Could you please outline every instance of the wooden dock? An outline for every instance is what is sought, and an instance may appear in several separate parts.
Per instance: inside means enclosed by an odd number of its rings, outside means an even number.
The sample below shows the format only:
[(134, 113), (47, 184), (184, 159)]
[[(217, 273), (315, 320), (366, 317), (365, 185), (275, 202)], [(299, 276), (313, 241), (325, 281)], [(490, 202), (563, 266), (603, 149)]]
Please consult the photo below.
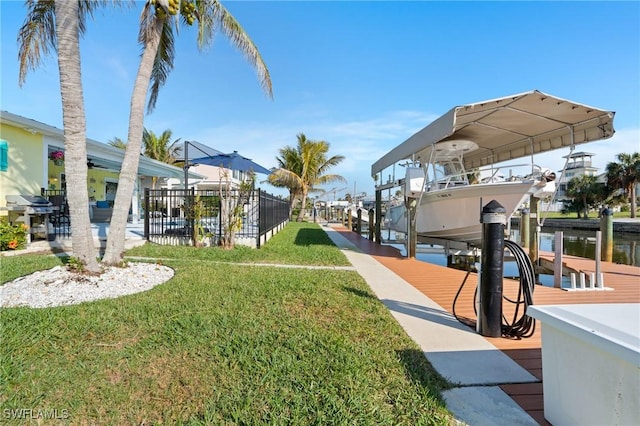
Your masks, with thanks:
[[(477, 282), (477, 274), (471, 274), (459, 295), (454, 309), (453, 303), (457, 293), (467, 273), (462, 271), (431, 264), (414, 259), (405, 258), (393, 247), (376, 244), (345, 228), (337, 227), (338, 232), (366, 253), (388, 268), (445, 309), (461, 317), (475, 320), (473, 299)], [(593, 290), (579, 291), (565, 291), (561, 289), (537, 285), (534, 291), (533, 298), (536, 305), (607, 303), (640, 303), (640, 267), (602, 262), (601, 269), (604, 275), (604, 284), (614, 291)], [(539, 383), (521, 384), (505, 384), (500, 387), (535, 420), (542, 425), (550, 424), (544, 419), (543, 398), (541, 344), (540, 324), (536, 324), (535, 331), (531, 337), (521, 339), (489, 338), (486, 339), (541, 381)], [(566, 264), (573, 269), (588, 272), (595, 272), (595, 261), (566, 255), (562, 257)], [(518, 281), (504, 279), (504, 294), (515, 299), (518, 289)], [(504, 302), (503, 306), (504, 314), (509, 319), (513, 314), (513, 307)], [(540, 257), (553, 262), (553, 253), (540, 253)]]

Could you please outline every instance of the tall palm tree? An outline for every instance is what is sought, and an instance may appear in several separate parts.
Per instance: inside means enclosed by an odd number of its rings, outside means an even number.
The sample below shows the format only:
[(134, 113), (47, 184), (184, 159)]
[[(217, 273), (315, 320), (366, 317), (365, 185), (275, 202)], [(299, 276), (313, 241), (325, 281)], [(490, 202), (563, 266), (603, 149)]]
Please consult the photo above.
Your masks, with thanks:
[(85, 1), (61, 1), (57, 2), (26, 0), (27, 15), (25, 21), (18, 34), (20, 71), (19, 72), (19, 83), (23, 85), (28, 71), (39, 66), (41, 55), (47, 55), (50, 49), (57, 52), (62, 103), (65, 153), (65, 173), (68, 186), (73, 189), (67, 192), (72, 231), (72, 242), (74, 254), (84, 265), (85, 270), (94, 273), (100, 272), (100, 268), (96, 259), (97, 251), (93, 242), (89, 215), (87, 177), (86, 123), (81, 75), (79, 43), (79, 39), (85, 30), (85, 17), (91, 14), (96, 7), (104, 5), (104, 1), (89, 2)]
[[(271, 185), (282, 188), (287, 188), (289, 191), (289, 217), (291, 218), (293, 208), (296, 202), (301, 201), (301, 189), (298, 185), (298, 180), (296, 179), (288, 178), (288, 174), (281, 172), (279, 173), (273, 173), (268, 176), (267, 180)], [(287, 146), (279, 150), (280, 156), (275, 158), (279, 167), (276, 168), (290, 171), (294, 176), (301, 176), (303, 168), (300, 155), (295, 147)]]
[(631, 218), (636, 218), (637, 200), (637, 185), (640, 180), (640, 153), (635, 153), (630, 154), (626, 153), (621, 153), (616, 156), (618, 162), (612, 162), (607, 164), (606, 168), (607, 186), (613, 189), (622, 189), (630, 199)]
[[(271, 80), (266, 66), (257, 48), (241, 26), (218, 0), (200, 0), (188, 1), (148, 0), (144, 5), (140, 21), (139, 41), (142, 45), (143, 49), (132, 95), (127, 146), (121, 170), (110, 227), (110, 232), (103, 261), (108, 264), (121, 263), (124, 250), (125, 229), (138, 165), (144, 125), (144, 106), (149, 92), (148, 111), (152, 111), (157, 101), (160, 87), (164, 84), (172, 68), (175, 53), (174, 44), (174, 32), (178, 31), (180, 23), (190, 25), (197, 21), (197, 47), (202, 50), (210, 45), (215, 31), (221, 31), (241, 51), (256, 70), (262, 87), (268, 95), (272, 96)], [(179, 2), (178, 10), (169, 8)]]
[(125, 141), (118, 137), (114, 137), (114, 138), (108, 141), (108, 144), (112, 146), (120, 149), (125, 150), (127, 145)]
[[(345, 158), (341, 155), (336, 155), (326, 158), (331, 144), (325, 141), (315, 141), (307, 139), (304, 134), (300, 132), (297, 136), (297, 147), (293, 148), (288, 146), (281, 150), (281, 155), (285, 156), (284, 160), (293, 165), (291, 169), (281, 168), (274, 171), (270, 180), (282, 186), (289, 188), (291, 195), (295, 194), (300, 197), (301, 207), (296, 221), (302, 221), (309, 192), (324, 184), (337, 181), (347, 182), (342, 176), (335, 174), (327, 174), (328, 170), (337, 165)], [(280, 164), (284, 163), (277, 159)]]
[[(172, 131), (167, 129), (159, 137), (152, 131), (150, 131), (145, 128), (143, 133), (143, 137), (142, 141), (144, 153), (147, 157), (170, 164), (174, 164), (176, 162), (177, 152), (180, 148), (178, 145), (180, 138), (177, 139), (171, 142), (172, 135)], [(153, 175), (152, 180), (152, 188), (155, 189), (158, 177)]]

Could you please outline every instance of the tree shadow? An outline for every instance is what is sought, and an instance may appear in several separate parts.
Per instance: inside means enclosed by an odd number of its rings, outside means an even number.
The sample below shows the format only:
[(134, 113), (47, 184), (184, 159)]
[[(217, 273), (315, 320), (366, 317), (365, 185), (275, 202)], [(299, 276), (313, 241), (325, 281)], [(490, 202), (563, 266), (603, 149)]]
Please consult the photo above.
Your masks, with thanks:
[(343, 289), (348, 292), (355, 294), (357, 296), (365, 298), (378, 300), (378, 298), (372, 294), (366, 291), (362, 290), (352, 287), (343, 286)]
[[(453, 385), (437, 372), (426, 357), (424, 352), (419, 349), (410, 349), (408, 348), (395, 351), (404, 369), (408, 379), (422, 387), (428, 389), (445, 390), (453, 387)], [(442, 406), (445, 405), (439, 395), (435, 395)]]
[(327, 235), (325, 231), (321, 229), (300, 229), (297, 233), (294, 242), (295, 245), (302, 246), (320, 245), (335, 246), (335, 245), (332, 241)]

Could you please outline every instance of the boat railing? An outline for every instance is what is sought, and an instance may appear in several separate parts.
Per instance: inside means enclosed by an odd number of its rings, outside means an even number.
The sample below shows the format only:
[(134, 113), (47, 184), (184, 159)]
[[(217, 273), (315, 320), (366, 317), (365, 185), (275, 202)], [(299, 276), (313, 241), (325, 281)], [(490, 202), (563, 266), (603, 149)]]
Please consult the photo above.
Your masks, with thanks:
[[(535, 164), (529, 163), (523, 163), (521, 164), (510, 164), (491, 168), (491, 175), (481, 179), (479, 183), (482, 184), (499, 182), (504, 181), (517, 181), (527, 179), (542, 174), (544, 168)], [(427, 192), (429, 191), (447, 189), (453, 187), (463, 186), (471, 184), (468, 177), (470, 172), (460, 172), (462, 173), (452, 174), (444, 176), (440, 176), (428, 182), (425, 187)], [(518, 168), (523, 168), (525, 167), (530, 168), (533, 172), (525, 177), (511, 176), (509, 178), (505, 178), (500, 174), (500, 170)]]

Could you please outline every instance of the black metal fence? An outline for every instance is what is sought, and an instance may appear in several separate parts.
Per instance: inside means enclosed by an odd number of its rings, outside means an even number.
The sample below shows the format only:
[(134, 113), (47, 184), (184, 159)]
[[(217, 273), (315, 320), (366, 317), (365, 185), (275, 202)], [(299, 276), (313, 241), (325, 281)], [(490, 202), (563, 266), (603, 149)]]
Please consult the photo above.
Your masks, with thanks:
[(238, 206), (241, 211), (238, 216), (240, 220), (239, 229), (235, 234), (236, 243), (259, 248), (272, 235), (289, 220), (289, 202), (257, 189), (248, 194), (235, 190), (224, 191), (221, 195), (220, 190), (168, 189), (145, 189), (144, 202), (144, 235), (147, 240), (154, 243), (173, 245), (190, 245), (201, 244), (214, 246), (219, 244), (224, 234), (223, 222), (220, 218), (222, 203), (228, 203), (233, 206)]
[(49, 223), (52, 225), (49, 231), (53, 233), (57, 237), (71, 237), (71, 231), (69, 209), (65, 190), (49, 190), (42, 188), (41, 191), (41, 196), (49, 200), (53, 205), (53, 212), (49, 216)]

